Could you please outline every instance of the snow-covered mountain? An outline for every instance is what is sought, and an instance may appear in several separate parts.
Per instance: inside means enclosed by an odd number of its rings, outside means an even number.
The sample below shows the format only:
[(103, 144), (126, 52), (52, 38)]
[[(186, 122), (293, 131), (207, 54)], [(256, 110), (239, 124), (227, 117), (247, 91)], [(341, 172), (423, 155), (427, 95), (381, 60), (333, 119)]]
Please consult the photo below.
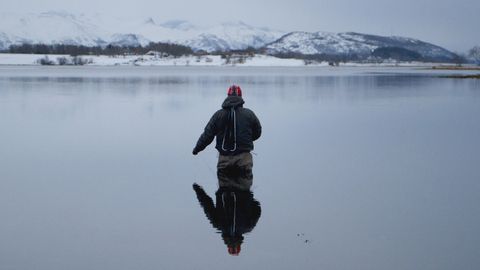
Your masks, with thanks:
[(66, 12), (53, 11), (52, 12), (21, 14), (0, 14), (0, 49), (7, 49), (11, 44), (36, 43), (52, 44), (56, 43), (91, 46), (98, 45), (102, 46), (110, 43), (118, 45), (145, 45), (151, 42), (169, 42), (191, 46), (195, 50), (204, 50), (208, 51), (234, 49), (243, 49), (250, 46), (258, 48), (281, 37), (285, 32), (251, 26), (239, 21), (225, 23), (211, 27), (198, 27), (186, 21), (177, 20), (157, 23), (151, 18), (134, 19), (130, 18), (108, 18), (98, 14), (92, 15), (76, 15)]
[(342, 33), (316, 32), (312, 33), (306, 32), (292, 32), (265, 46), (266, 51), (271, 54), (292, 53), (296, 53), (308, 55), (318, 54), (337, 55), (357, 55), (361, 57), (368, 56), (377, 48), (401, 48), (420, 54), (424, 59), (441, 60), (451, 61), (457, 56), (449, 51), (438, 46), (415, 39), (395, 36), (389, 37), (356, 33), (352, 32)]
[(40, 43), (51, 44), (55, 43), (74, 44), (92, 46), (100, 44), (104, 44), (108, 41), (103, 38), (106, 34), (100, 27), (83, 16), (75, 16), (71, 14), (62, 12), (47, 12), (45, 13), (20, 15), (14, 14), (0, 14), (0, 48), (4, 49), (13, 44), (32, 43)]
[(159, 23), (152, 18), (117, 18), (107, 17), (97, 14), (90, 15), (69, 13), (60, 11), (50, 11), (52, 12), (21, 14), (0, 14), (0, 49), (6, 49), (13, 44), (33, 43), (54, 44), (65, 44), (95, 46), (104, 46), (109, 44), (122, 45), (146, 45), (150, 42), (166, 42), (186, 45), (195, 50), (204, 50), (210, 52), (220, 50), (243, 49), (248, 47), (263, 48), (269, 54), (287, 53), (341, 55), (357, 55), (361, 57), (370, 56), (375, 49), (382, 48), (400, 48), (417, 53), (425, 60), (433, 59), (441, 61), (451, 61), (456, 55), (438, 46), (418, 40), (404, 37), (388, 37), (355, 33), (303, 32), (286, 32), (251, 26), (240, 21), (224, 23), (209, 27), (202, 27), (183, 20), (172, 20)]

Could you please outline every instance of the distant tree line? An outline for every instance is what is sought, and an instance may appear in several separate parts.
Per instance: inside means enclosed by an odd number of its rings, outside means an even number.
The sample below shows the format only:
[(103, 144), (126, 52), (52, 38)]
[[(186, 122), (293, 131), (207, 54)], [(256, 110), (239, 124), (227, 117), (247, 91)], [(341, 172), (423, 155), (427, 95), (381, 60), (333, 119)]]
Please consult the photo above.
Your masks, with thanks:
[[(120, 55), (143, 55), (150, 51), (154, 51), (169, 55), (176, 57), (184, 55), (221, 55), (223, 59), (230, 59), (242, 62), (243, 58), (254, 56), (256, 54), (267, 54), (281, 58), (288, 58), (303, 59), (305, 63), (326, 62), (337, 64), (341, 62), (381, 62), (387, 59), (399, 61), (450, 62), (460, 64), (468, 62), (467, 56), (456, 54), (449, 58), (432, 58), (426, 57), (414, 51), (399, 47), (381, 47), (374, 50), (370, 53), (360, 54), (353, 53), (337, 54), (304, 54), (292, 52), (280, 53), (269, 53), (267, 49), (263, 48), (258, 49), (251, 47), (240, 50), (235, 50), (208, 52), (202, 50), (194, 52), (191, 47), (177, 44), (157, 42), (152, 42), (145, 46), (123, 46), (111, 44), (104, 46), (90, 46), (58, 44), (49, 45), (45, 44), (30, 44), (12, 45), (3, 52), (26, 54), (58, 54), (75, 56), (84, 55), (107, 55), (111, 56)], [(469, 51), (468, 57), (471, 61), (480, 64), (480, 47), (476, 46)]]
[(244, 49), (231, 50), (221, 51), (215, 51), (211, 53), (215, 55), (220, 55), (225, 58), (226, 57), (234, 55), (238, 55), (253, 56), (256, 54), (262, 53), (260, 49), (256, 49), (250, 46)]
[(58, 57), (55, 59), (49, 58), (47, 54), (44, 57), (37, 60), (36, 62), (41, 65), (82, 65), (94, 63), (92, 59), (86, 59), (79, 56), (71, 56), (67, 57), (63, 56), (62, 57)]
[(281, 58), (293, 58), (306, 60), (308, 62), (314, 61), (317, 62), (322, 62), (337, 63), (351, 61), (358, 61), (362, 59), (363, 59), (363, 57), (357, 54), (308, 54), (304, 54), (292, 52), (288, 52), (286, 53), (281, 53), (273, 54), (273, 56)]
[(75, 45), (55, 44), (51, 45), (43, 44), (31, 44), (11, 45), (7, 52), (11, 53), (28, 54), (62, 54), (75, 56), (82, 55), (116, 55), (139, 54), (144, 54), (150, 51), (156, 51), (168, 54), (174, 56), (190, 55), (194, 53), (190, 47), (182, 45), (167, 43), (156, 43), (152, 42), (145, 46), (120, 46), (111, 44), (104, 47), (100, 46), (92, 46), (92, 47), (80, 45)]
[(291, 58), (302, 59), (308, 62), (314, 61), (319, 62), (339, 63), (342, 62), (381, 62), (388, 59), (399, 61), (412, 61), (435, 62), (467, 63), (465, 58), (457, 54), (453, 55), (452, 58), (448, 58), (444, 57), (438, 58), (426, 57), (414, 51), (399, 47), (379, 47), (370, 53), (360, 54), (353, 53), (337, 54), (304, 54), (292, 52), (284, 53), (278, 53), (273, 55), (280, 58)]
[(378, 57), (382, 59), (392, 59), (400, 61), (419, 61), (423, 60), (423, 56), (418, 53), (404, 48), (396, 47), (379, 47), (372, 52), (372, 56), (374, 57)]

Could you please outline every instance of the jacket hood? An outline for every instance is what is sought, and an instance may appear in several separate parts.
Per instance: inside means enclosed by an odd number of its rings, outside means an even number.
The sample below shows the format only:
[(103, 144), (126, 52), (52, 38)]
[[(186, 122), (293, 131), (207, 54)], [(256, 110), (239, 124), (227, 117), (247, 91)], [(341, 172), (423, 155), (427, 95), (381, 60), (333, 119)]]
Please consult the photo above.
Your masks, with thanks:
[(245, 102), (244, 101), (241, 96), (228, 96), (224, 101), (222, 105), (222, 108), (225, 109), (241, 107)]

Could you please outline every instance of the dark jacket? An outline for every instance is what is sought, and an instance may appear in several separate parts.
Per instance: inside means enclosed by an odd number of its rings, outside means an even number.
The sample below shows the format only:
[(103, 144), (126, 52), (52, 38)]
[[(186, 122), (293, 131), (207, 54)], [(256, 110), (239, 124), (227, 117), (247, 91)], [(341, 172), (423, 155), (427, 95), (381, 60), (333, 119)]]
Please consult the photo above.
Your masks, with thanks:
[(222, 109), (218, 110), (211, 118), (206, 126), (195, 147), (193, 152), (199, 152), (205, 149), (213, 140), (216, 136), (216, 149), (223, 155), (234, 155), (245, 152), (251, 152), (254, 148), (253, 141), (257, 140), (261, 134), (261, 126), (259, 121), (255, 114), (249, 109), (243, 107), (244, 102), (242, 98), (238, 96), (228, 96), (222, 104)]
[(222, 237), (226, 243), (229, 241), (236, 239), (240, 241), (240, 245), (243, 238), (243, 234), (250, 232), (254, 229), (261, 215), (261, 210), (260, 203), (254, 199), (252, 191), (244, 191), (232, 189), (227, 189), (221, 188), (215, 193), (216, 197), (216, 202), (215, 205), (211, 197), (207, 195), (203, 189), (198, 185), (194, 183), (193, 187), (196, 193), (197, 198), (212, 226), (222, 233)]

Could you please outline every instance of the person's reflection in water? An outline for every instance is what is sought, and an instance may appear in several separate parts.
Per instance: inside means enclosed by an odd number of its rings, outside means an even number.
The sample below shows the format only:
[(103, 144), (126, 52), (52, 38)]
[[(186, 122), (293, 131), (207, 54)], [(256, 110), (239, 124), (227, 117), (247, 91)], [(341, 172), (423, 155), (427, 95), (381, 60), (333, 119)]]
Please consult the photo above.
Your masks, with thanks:
[(229, 255), (239, 255), (244, 238), (243, 234), (251, 232), (256, 225), (260, 217), (261, 213), (260, 203), (254, 199), (253, 194), (250, 190), (252, 183), (252, 174), (247, 172), (230, 168), (223, 170), (216, 171), (219, 181), (219, 188), (216, 193), (216, 203), (214, 204), (212, 198), (206, 194), (202, 187), (195, 183), (193, 185), (198, 200), (211, 224), (221, 232), (222, 239), (227, 246)]

